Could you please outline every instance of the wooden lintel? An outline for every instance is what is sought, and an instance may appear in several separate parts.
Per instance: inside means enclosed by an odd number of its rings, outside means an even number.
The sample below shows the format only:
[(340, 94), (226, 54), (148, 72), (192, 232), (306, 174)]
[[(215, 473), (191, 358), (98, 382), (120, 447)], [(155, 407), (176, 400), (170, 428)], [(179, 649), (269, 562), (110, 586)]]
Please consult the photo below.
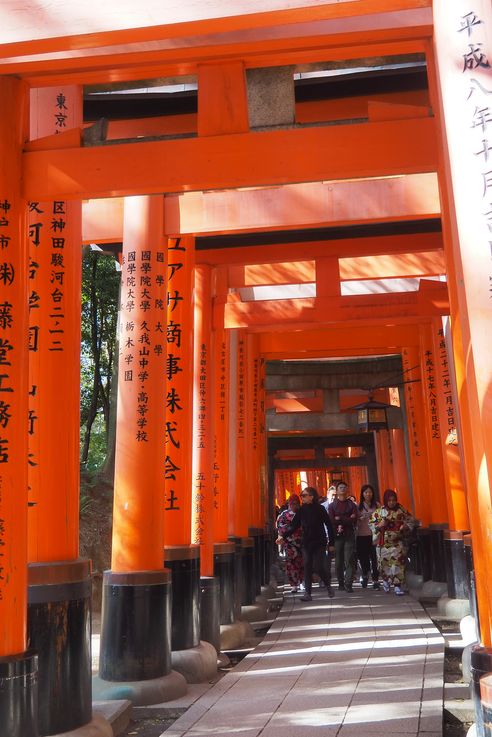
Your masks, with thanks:
[(412, 318), (436, 316), (449, 314), (449, 303), (446, 284), (435, 282), (437, 288), (416, 292), (324, 297), (250, 302), (246, 303), (220, 304), (216, 306), (216, 325), (220, 324), (220, 317), (223, 312), (224, 327), (229, 328), (249, 327), (282, 324), (294, 325), (298, 322), (305, 323), (329, 324), (354, 320)]
[(78, 199), (241, 187), (379, 176), (437, 171), (437, 146), (434, 120), (421, 119), (309, 128), (298, 128), (196, 138), (77, 148), (62, 150), (28, 152), (23, 154), (24, 186), (23, 196), (29, 200)]
[(49, 135), (26, 142), (23, 149), (25, 152), (44, 151), (67, 149), (71, 149), (80, 147), (83, 133), (83, 128), (74, 128), (61, 133)]

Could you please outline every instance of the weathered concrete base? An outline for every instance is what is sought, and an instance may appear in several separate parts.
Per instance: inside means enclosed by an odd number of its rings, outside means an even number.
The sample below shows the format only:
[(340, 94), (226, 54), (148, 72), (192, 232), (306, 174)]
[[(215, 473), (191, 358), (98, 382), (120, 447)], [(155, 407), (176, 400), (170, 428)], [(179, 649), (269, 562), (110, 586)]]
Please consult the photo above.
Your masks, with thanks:
[(261, 588), (261, 592), (260, 596), (265, 599), (275, 598), (277, 596), (277, 592), (273, 585), (267, 584), (269, 585), (263, 585)]
[(471, 643), (463, 649), (462, 658), (462, 665), (463, 681), (466, 683), (470, 683), (472, 679), (471, 668), (471, 652), (472, 648), (477, 644), (475, 643)]
[(449, 598), (446, 594), (440, 597), (437, 603), (437, 608), (438, 612), (441, 616), (445, 617), (451, 621), (461, 621), (466, 616), (470, 614), (470, 605), (468, 599), (455, 599)]
[(463, 618), (460, 622), (460, 630), (463, 642), (464, 642), (465, 646), (478, 642), (475, 618), (469, 614), (469, 615), (463, 617)]
[(165, 702), (178, 698), (186, 693), (187, 687), (185, 678), (179, 673), (172, 670), (168, 675), (155, 679), (127, 682), (108, 682), (94, 675), (92, 686), (94, 698), (98, 700), (130, 700), (136, 707)]
[(114, 733), (111, 725), (107, 720), (96, 714), (90, 723), (74, 730), (51, 736), (54, 737), (113, 737)]
[(186, 679), (187, 683), (200, 683), (208, 681), (215, 677), (217, 673), (217, 653), (214, 647), (209, 643), (201, 640), (198, 646), (178, 651), (172, 651), (171, 656), (172, 667)]
[(416, 598), (416, 594), (414, 594), (414, 591), (421, 591), (424, 582), (422, 575), (417, 574), (412, 571), (407, 571), (405, 575), (406, 584), (414, 598)]
[(257, 597), (256, 603), (251, 605), (246, 605), (241, 607), (241, 617), (248, 622), (260, 621), (266, 619), (268, 615), (268, 602), (263, 600), (259, 597)]
[(416, 590), (410, 587), (410, 594), (420, 601), (425, 601), (434, 600), (437, 602), (443, 596), (447, 596), (448, 594), (447, 584), (444, 582), (436, 582), (432, 580), (429, 580), (423, 583), (422, 587)]
[(123, 732), (128, 725), (131, 717), (133, 706), (130, 700), (112, 700), (110, 701), (93, 701), (92, 705), (93, 711), (93, 716), (98, 716), (107, 720), (111, 726), (115, 737)]
[(250, 623), (243, 620), (238, 620), (231, 624), (221, 625), (220, 630), (220, 636), (221, 650), (226, 651), (242, 647), (247, 640), (255, 637), (255, 633)]
[(217, 656), (217, 667), (220, 668), (228, 668), (232, 665), (230, 659), (225, 653), (219, 652)]

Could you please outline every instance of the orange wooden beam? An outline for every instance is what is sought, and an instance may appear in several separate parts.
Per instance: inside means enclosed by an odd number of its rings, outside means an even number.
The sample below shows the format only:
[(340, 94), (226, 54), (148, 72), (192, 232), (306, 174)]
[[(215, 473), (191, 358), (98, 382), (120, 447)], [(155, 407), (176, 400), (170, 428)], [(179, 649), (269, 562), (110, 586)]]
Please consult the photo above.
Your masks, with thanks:
[[(329, 100), (321, 100), (297, 102), (295, 106), (296, 123), (308, 123), (368, 117), (368, 107), (369, 101), (383, 102), (402, 105), (430, 106), (428, 90), (411, 90), (383, 93), (379, 94)], [(186, 114), (157, 116), (149, 118), (114, 120), (109, 121), (107, 135), (107, 140), (176, 134), (183, 133), (193, 133), (197, 131), (197, 116), (194, 112)]]
[(265, 332), (260, 334), (260, 351), (265, 357), (274, 359), (281, 355), (285, 357), (300, 357), (319, 352), (337, 351), (339, 356), (344, 355), (350, 350), (358, 351), (360, 355), (368, 354), (369, 349), (382, 353), (389, 351), (393, 353), (398, 353), (401, 345), (414, 346), (419, 345), (419, 327), (416, 323), (385, 325), (366, 324), (353, 326), (348, 331), (345, 325), (332, 326), (328, 329), (318, 328), (293, 332)]
[[(2, 35), (4, 42), (0, 47), (2, 55), (32, 54), (118, 45), (129, 43), (158, 41), (164, 38), (178, 38), (202, 32), (213, 33), (235, 30), (261, 28), (272, 25), (345, 18), (383, 13), (388, 10), (387, 0), (354, 0), (319, 2), (312, 0), (298, 0), (294, 3), (276, 0), (261, 1), (239, 0), (233, 5), (216, 0), (198, 7), (193, 0), (182, 0), (178, 3), (163, 3), (159, 0), (144, 0), (137, 15), (132, 6), (119, 3), (108, 3), (103, 10), (97, 0), (87, 0), (85, 6), (91, 9), (84, 16), (74, 19), (71, 6), (63, 0), (39, 3), (36, 12), (29, 6), (20, 9), (14, 0), (6, 0), (7, 10), (9, 5), (15, 6), (16, 13), (4, 13)], [(392, 0), (391, 11), (404, 11), (431, 7), (431, 0)], [(70, 34), (60, 35), (60, 29), (70, 29)], [(49, 14), (43, 6), (49, 6)], [(114, 30), (107, 31), (108, 26)]]
[(446, 266), (443, 251), (427, 251), (418, 253), (392, 254), (366, 257), (344, 258), (339, 259), (340, 277), (341, 281), (372, 279), (395, 278), (410, 278), (420, 276), (428, 276), (446, 274)]
[[(436, 174), (428, 173), (378, 179), (304, 183), (254, 189), (195, 192), (167, 195), (165, 199), (165, 220), (167, 232), (176, 233), (226, 233), (248, 230), (327, 225), (401, 219), (422, 219), (439, 216), (440, 208)], [(122, 198), (88, 199), (83, 206), (84, 217), (83, 232), (84, 242), (98, 242), (111, 231), (113, 240), (122, 240)], [(409, 262), (403, 267), (412, 270)], [(428, 273), (444, 273), (444, 271), (432, 271)]]
[(256, 189), (196, 192), (186, 192), (168, 195), (165, 201), (166, 215), (166, 226), (172, 233), (194, 233), (233, 232), (245, 230), (314, 226), (352, 222), (367, 222), (380, 220), (419, 219), (439, 216), (440, 206), (437, 177), (433, 172), (388, 178), (329, 181), (320, 181)]
[(87, 198), (209, 189), (218, 189), (332, 179), (397, 175), (435, 171), (437, 166), (434, 122), (431, 118), (298, 129), (279, 130), (199, 138), (46, 151), (28, 152), (23, 155), (24, 179), (24, 196), (30, 200)]
[(366, 237), (304, 242), (293, 242), (270, 245), (210, 249), (197, 251), (196, 256), (197, 263), (222, 264), (262, 264), (285, 261), (286, 247), (296, 260), (309, 260), (334, 255), (338, 256), (351, 257), (398, 254), (404, 254), (421, 251), (442, 250), (442, 234), (438, 232), (422, 233), (416, 234), (394, 235), (382, 237)]
[(388, 40), (388, 32), (377, 34), (367, 31), (357, 44), (348, 42), (346, 33), (333, 38), (328, 35), (298, 39), (294, 35), (276, 42), (269, 40), (256, 43), (252, 48), (250, 42), (239, 44), (235, 42), (221, 46), (218, 39), (206, 38), (212, 45), (205, 47), (198, 45), (190, 49), (173, 47), (160, 53), (136, 54), (128, 52), (117, 55), (106, 55), (102, 64), (100, 53), (87, 57), (83, 66), (76, 60), (66, 59), (62, 68), (59, 58), (48, 62), (34, 61), (15, 63), (10, 60), (0, 65), (0, 74), (15, 74), (26, 80), (31, 87), (80, 84), (91, 85), (123, 83), (143, 79), (161, 79), (196, 74), (199, 63), (223, 61), (242, 61), (246, 68), (270, 67), (325, 62), (328, 53), (331, 61), (345, 61), (350, 47), (350, 57), (356, 59), (423, 53), (425, 43), (422, 39), (429, 35), (431, 26), (422, 29), (413, 30), (408, 38)]
[(303, 325), (311, 323), (330, 323), (349, 320), (386, 319), (395, 319), (401, 317), (417, 317), (449, 314), (449, 303), (446, 283), (433, 282), (432, 286), (418, 292), (395, 293), (325, 297), (251, 302), (217, 303), (215, 309), (216, 324), (220, 326), (222, 318), (226, 328), (271, 326), (276, 324)]

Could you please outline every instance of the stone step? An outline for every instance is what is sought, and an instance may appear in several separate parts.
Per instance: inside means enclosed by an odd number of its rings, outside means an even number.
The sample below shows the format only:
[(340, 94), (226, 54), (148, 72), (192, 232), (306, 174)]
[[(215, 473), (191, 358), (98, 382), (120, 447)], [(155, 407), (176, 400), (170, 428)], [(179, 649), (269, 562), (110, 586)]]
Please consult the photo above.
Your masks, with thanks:
[(114, 700), (110, 701), (93, 701), (93, 711), (94, 715), (98, 715), (103, 717), (110, 723), (113, 730), (114, 737), (122, 733), (128, 725), (132, 714), (132, 702), (128, 700)]

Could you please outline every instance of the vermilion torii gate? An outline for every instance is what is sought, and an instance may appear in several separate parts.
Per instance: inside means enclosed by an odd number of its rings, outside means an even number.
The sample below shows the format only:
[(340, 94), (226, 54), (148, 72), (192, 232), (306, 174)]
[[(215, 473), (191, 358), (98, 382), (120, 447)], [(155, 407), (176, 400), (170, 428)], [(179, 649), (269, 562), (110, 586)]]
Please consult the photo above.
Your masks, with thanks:
[[(241, 2), (225, 10), (219, 0), (200, 11), (186, 0), (176, 6), (146, 0), (137, 22), (129, 5), (109, 3), (104, 24), (96, 2), (84, 3), (91, 21), (62, 1), (31, 7), (7, 0), (0, 47), (0, 543), (1, 675), (8, 687), (0, 695), (7, 718), (1, 736), (22, 737), (76, 729), (91, 720), (87, 646), (71, 650), (88, 620), (88, 563), (78, 560), (74, 450), (78, 423), (73, 382), (78, 346), (73, 299), (77, 293), (77, 202), (91, 199), (125, 197), (123, 221), (95, 225), (116, 231), (124, 249), (122, 300), (127, 341), (121, 357), (112, 570), (105, 577), (112, 608), (103, 616), (102, 675), (109, 681), (155, 681), (170, 674), (169, 597), (170, 581), (187, 603), (185, 650), (199, 639), (195, 602), (200, 571), (210, 578), (214, 552), (220, 570), (230, 555), (229, 535), (242, 540), (266, 524), (265, 461), (261, 431), (261, 365), (265, 358), (399, 354), (421, 373), (419, 389), (406, 389), (411, 470), (416, 510), (424, 525), (445, 523), (472, 532), (482, 644), (491, 647), (490, 544), (491, 385), (490, 306), (490, 82), (492, 12), (486, 0), (479, 0), (472, 13), (464, 2), (409, 0), (357, 2), (270, 1), (265, 8)], [(292, 101), (289, 119), (258, 116), (258, 80), (273, 72), (272, 90), (297, 66), (347, 61), (421, 54), (428, 64), (429, 92), (375, 99), (364, 96), (307, 105)], [(153, 120), (155, 140), (139, 140), (139, 122), (130, 121), (131, 141), (104, 143), (95, 131), (83, 132), (80, 117), (67, 125), (67, 100), (80, 104), (83, 86), (187, 75), (198, 79), (197, 113), (188, 120)], [(75, 720), (67, 718), (63, 697), (39, 718), (36, 703), (37, 658), (27, 643), (28, 561), (31, 646), (40, 650), (40, 689), (47, 689), (49, 648), (62, 644), (81, 684)], [(424, 277), (418, 292), (345, 296), (340, 282), (400, 277)], [(316, 283), (316, 296), (278, 302), (241, 300), (241, 290), (258, 285)], [(51, 629), (50, 609), (79, 608), (78, 632), (55, 632), (44, 653), (39, 634)], [(29, 134), (29, 87), (32, 110), (61, 124), (52, 132), (47, 124)], [(214, 428), (215, 455), (201, 441), (204, 421)], [(28, 496), (28, 483), (38, 474), (34, 463), (45, 464), (48, 474)], [(144, 643), (140, 625), (151, 612), (155, 628)], [(202, 313), (193, 314), (193, 284), (202, 300)], [(212, 378), (216, 393), (206, 402), (209, 415), (200, 409)], [(454, 397), (448, 372), (451, 357), (458, 384)], [(450, 314), (452, 339), (444, 334), (441, 318)], [(39, 255), (39, 289), (29, 282), (37, 260)], [(459, 435), (465, 462), (460, 465), (454, 442)], [(36, 101), (35, 90), (45, 90), (52, 102)], [(193, 323), (202, 341), (192, 352)], [(171, 259), (181, 247), (189, 261)], [(430, 497), (428, 479), (441, 479)], [(109, 619), (122, 623), (117, 638)], [(447, 274), (447, 283), (424, 279)], [(47, 435), (33, 437), (35, 422)], [(53, 423), (54, 403), (64, 407)], [(178, 346), (176, 325), (187, 339)], [(71, 681), (57, 672), (58, 684)], [(204, 313), (213, 306), (213, 323)]]

